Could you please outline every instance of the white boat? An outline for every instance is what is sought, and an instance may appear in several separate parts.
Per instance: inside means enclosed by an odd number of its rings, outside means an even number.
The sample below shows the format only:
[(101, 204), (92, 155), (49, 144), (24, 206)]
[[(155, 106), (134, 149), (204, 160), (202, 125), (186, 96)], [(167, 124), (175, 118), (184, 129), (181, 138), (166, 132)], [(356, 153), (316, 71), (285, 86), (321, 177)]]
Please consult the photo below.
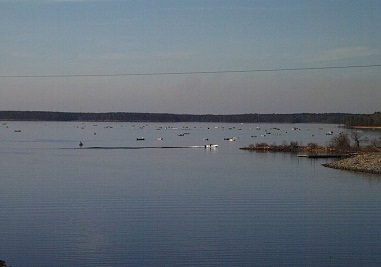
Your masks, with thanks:
[(235, 141), (239, 138), (237, 137), (230, 137), (228, 138), (224, 138), (224, 140), (231, 141)]
[(211, 148), (216, 148), (219, 146), (216, 144), (207, 144), (209, 145), (204, 145), (204, 148), (208, 148), (213, 149)]

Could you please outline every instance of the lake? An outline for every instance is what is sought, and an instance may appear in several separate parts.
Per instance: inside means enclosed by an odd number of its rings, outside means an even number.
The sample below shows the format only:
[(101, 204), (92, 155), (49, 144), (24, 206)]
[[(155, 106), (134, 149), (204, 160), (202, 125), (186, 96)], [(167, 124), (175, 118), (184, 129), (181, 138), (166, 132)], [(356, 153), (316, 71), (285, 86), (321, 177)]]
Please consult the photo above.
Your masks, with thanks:
[[(381, 176), (342, 171), (321, 167), (329, 159), (314, 159), (298, 158), (295, 154), (249, 152), (238, 149), (251, 143), (266, 142), (270, 144), (296, 141), (304, 145), (310, 142), (326, 145), (332, 136), (326, 135), (329, 130), (337, 133), (342, 130), (337, 125), (317, 124), (238, 124), (204, 123), (128, 123), (104, 122), (1, 122), (0, 127), (0, 258), (14, 267), (25, 266), (173, 266), (177, 265), (228, 266), (291, 266), (379, 266), (381, 262)], [(203, 144), (219, 144), (217, 149), (204, 149)], [(370, 138), (379, 137), (379, 132), (364, 132)], [(223, 139), (234, 137), (236, 141), (232, 142)], [(80, 141), (85, 145), (81, 149), (78, 145)]]

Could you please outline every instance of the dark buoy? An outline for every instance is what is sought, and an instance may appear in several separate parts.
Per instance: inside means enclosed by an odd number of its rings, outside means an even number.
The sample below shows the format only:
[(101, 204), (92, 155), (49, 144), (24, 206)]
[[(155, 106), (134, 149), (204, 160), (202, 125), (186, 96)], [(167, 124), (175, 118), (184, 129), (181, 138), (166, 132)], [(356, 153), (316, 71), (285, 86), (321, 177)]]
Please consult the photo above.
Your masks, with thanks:
[(81, 141), (79, 144), (79, 147), (83, 147), (83, 143)]

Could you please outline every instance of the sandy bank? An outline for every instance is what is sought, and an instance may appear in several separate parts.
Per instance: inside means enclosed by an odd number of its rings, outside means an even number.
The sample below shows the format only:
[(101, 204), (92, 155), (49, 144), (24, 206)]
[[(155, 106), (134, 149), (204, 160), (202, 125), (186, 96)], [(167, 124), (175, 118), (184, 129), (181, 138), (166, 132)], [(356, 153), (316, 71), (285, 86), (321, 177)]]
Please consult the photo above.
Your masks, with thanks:
[(381, 174), (381, 152), (375, 152), (373, 153), (369, 153), (363, 154), (348, 158), (340, 160), (325, 164), (322, 166), (338, 169), (353, 171), (363, 172), (377, 174)]
[(368, 129), (381, 130), (381, 126), (348, 126), (348, 128), (353, 129)]

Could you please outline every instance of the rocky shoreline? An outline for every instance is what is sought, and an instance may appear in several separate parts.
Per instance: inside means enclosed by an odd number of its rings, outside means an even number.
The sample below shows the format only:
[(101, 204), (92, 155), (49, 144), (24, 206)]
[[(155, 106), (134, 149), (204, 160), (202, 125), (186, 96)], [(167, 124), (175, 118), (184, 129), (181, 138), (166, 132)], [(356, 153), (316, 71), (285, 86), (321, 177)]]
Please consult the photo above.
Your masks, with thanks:
[(368, 173), (377, 174), (381, 174), (381, 152), (374, 152), (372, 153), (366, 153), (351, 157), (336, 161), (328, 163), (322, 165), (326, 167), (337, 169), (353, 171)]

